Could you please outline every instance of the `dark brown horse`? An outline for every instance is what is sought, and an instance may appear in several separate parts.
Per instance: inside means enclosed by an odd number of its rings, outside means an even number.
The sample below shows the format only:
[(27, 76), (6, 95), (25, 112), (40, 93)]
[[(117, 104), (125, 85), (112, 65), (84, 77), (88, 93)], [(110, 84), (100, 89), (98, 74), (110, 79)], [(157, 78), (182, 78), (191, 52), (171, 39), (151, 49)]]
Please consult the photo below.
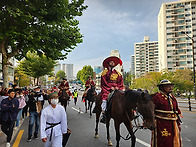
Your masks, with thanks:
[[(92, 117), (92, 106), (95, 100), (96, 93), (95, 90), (95, 86), (93, 85), (92, 84), (90, 88), (87, 92), (87, 95), (85, 99), (85, 109), (87, 114), (87, 110), (90, 110), (90, 117)], [(88, 103), (88, 107), (87, 105)]]
[[(116, 147), (119, 147), (119, 143), (121, 135), (120, 134), (120, 124), (123, 123), (126, 127), (131, 137), (132, 144), (131, 147), (135, 147), (136, 139), (133, 129), (132, 122), (131, 122), (134, 118), (133, 112), (137, 107), (138, 112), (143, 116), (143, 120), (145, 125), (148, 129), (152, 130), (155, 128), (154, 113), (154, 104), (152, 99), (151, 96), (146, 93), (137, 91), (129, 90), (125, 92), (119, 91), (119, 90), (115, 92), (115, 94), (112, 99), (111, 108), (109, 112), (107, 114), (107, 119), (106, 123), (107, 135), (108, 145), (111, 147), (112, 143), (110, 139), (109, 127), (110, 119), (113, 118), (116, 132), (116, 140), (117, 142)], [(96, 98), (96, 104), (95, 108), (96, 112), (96, 123), (95, 134), (95, 138), (98, 138), (98, 127), (99, 119), (101, 112), (101, 101), (100, 96), (99, 94)]]
[(70, 97), (68, 95), (65, 89), (63, 89), (60, 96), (59, 95), (59, 100), (61, 103), (61, 104), (65, 109), (66, 111), (67, 104)]

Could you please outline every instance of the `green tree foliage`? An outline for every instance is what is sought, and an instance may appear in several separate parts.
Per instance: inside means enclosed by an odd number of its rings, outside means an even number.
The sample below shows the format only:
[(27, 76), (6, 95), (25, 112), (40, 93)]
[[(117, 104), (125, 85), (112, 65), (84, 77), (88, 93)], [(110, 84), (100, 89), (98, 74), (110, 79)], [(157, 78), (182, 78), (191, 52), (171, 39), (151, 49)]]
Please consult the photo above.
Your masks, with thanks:
[(48, 57), (54, 60), (61, 59), (65, 59), (68, 53), (72, 51), (78, 43), (82, 43), (82, 36), (78, 27), (79, 21), (74, 18), (82, 15), (82, 11), (88, 7), (83, 5), (84, 0), (1, 0), (0, 5), (0, 51), (2, 54), (2, 58), (4, 82), (4, 87), (8, 87), (8, 71), (9, 59), (14, 56), (19, 60), (26, 56), (27, 51), (37, 51), (38, 55), (42, 56), (43, 53)]
[(55, 85), (58, 83), (63, 79), (61, 78), (66, 78), (66, 75), (64, 71), (60, 70), (61, 71), (58, 71), (55, 77)]
[(21, 61), (20, 62), (19, 66), (19, 70), (24, 72), (25, 74), (35, 78), (37, 78), (37, 85), (39, 81), (39, 78), (45, 75), (50, 74), (53, 70), (55, 63), (55, 61), (51, 59), (46, 57), (45, 55), (39, 56), (34, 52), (35, 53), (28, 52), (27, 54), (27, 58)]
[(84, 84), (85, 82), (88, 78), (90, 76), (94, 77), (93, 68), (90, 66), (84, 66), (82, 70), (80, 70), (77, 74), (77, 79), (82, 81)]
[(133, 78), (133, 75), (130, 74), (130, 72), (124, 72), (123, 75), (123, 81), (124, 85), (129, 85), (127, 86), (131, 85), (131, 82)]
[(187, 69), (181, 70), (180, 69), (173, 72), (166, 70), (164, 70), (160, 72), (150, 72), (141, 77), (137, 78), (138, 79), (133, 79), (131, 84), (130, 87), (130, 88), (135, 89), (141, 88), (142, 89), (147, 89), (150, 93), (154, 93), (158, 91), (158, 87), (157, 86), (160, 82), (161, 80), (166, 79), (170, 80), (171, 82), (175, 84), (174, 87), (174, 93), (178, 90), (182, 92), (190, 91), (193, 90), (193, 73), (191, 70)]
[(30, 85), (30, 81), (29, 77), (17, 68), (15, 68), (14, 78), (14, 80), (15, 78), (14, 83), (20, 87), (24, 87)]

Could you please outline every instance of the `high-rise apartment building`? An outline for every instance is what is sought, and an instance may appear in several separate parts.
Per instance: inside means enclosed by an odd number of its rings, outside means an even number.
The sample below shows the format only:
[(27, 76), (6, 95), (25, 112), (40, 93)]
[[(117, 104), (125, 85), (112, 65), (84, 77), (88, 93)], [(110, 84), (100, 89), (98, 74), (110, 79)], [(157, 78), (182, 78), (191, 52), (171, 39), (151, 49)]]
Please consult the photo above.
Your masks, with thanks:
[(149, 41), (149, 36), (144, 36), (144, 41), (139, 43), (135, 43), (134, 45), (135, 61), (135, 74), (136, 78), (148, 72), (157, 71), (159, 71), (158, 56), (158, 41)]
[(131, 70), (130, 71), (132, 75), (135, 75), (135, 55), (131, 55)]
[[(158, 30), (159, 52), (159, 71), (164, 70), (162, 69), (167, 69), (171, 71), (175, 71), (177, 69), (184, 69), (186, 68), (193, 69), (193, 54), (192, 50), (194, 46), (194, 48), (195, 54), (196, 52), (196, 0), (181, 0), (181, 1), (165, 3), (162, 4), (158, 17)], [(194, 45), (192, 42), (191, 37), (194, 41)], [(182, 33), (185, 32), (186, 34)]]
[(62, 69), (65, 73), (68, 80), (73, 79), (73, 64), (62, 64)]

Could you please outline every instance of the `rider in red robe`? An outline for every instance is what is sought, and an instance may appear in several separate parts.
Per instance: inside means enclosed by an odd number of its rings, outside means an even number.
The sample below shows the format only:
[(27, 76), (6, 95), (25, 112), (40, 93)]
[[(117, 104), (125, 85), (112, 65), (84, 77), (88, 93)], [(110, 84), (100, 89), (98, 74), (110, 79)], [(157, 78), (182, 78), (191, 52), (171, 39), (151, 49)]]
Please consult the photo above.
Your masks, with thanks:
[(91, 86), (92, 85), (96, 86), (95, 85), (94, 80), (93, 82), (91, 75), (90, 77), (89, 75), (89, 77), (85, 84), (85, 90), (83, 95), (82, 98), (83, 99), (87, 96), (87, 92), (88, 90)]
[(100, 122), (105, 123), (106, 119), (105, 112), (107, 104), (107, 102), (108, 94), (116, 89), (122, 90), (123, 88), (123, 79), (121, 74), (115, 69), (113, 68), (119, 64), (122, 65), (122, 61), (118, 57), (112, 56), (107, 58), (103, 61), (103, 65), (106, 69), (102, 73), (101, 80), (101, 84), (102, 92), (101, 90), (102, 106), (101, 104), (102, 110), (102, 117)]
[(151, 141), (152, 147), (166, 147), (164, 146), (171, 147), (182, 147), (182, 143), (180, 135), (181, 128), (179, 115), (181, 115), (181, 112), (179, 108), (178, 109), (178, 104), (176, 99), (171, 93), (173, 89), (173, 84), (168, 80), (162, 80), (158, 86), (160, 91), (157, 93), (156, 94), (153, 98), (155, 105), (155, 112), (156, 128), (153, 132), (152, 130), (152, 143)]
[(67, 79), (63, 78), (63, 83), (62, 81), (58, 88), (60, 89), (59, 93), (57, 94), (60, 96), (62, 92), (63, 89), (65, 89), (69, 97), (70, 96), (72, 95), (70, 91), (69, 90), (69, 82), (68, 84)]

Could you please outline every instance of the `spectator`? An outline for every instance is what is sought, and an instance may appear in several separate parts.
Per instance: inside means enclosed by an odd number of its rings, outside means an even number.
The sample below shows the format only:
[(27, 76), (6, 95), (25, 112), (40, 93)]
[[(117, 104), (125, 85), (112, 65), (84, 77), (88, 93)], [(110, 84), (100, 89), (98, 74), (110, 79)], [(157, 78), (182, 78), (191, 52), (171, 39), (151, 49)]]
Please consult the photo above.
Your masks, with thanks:
[(5, 99), (3, 99), (0, 105), (2, 112), (1, 118), (2, 124), (1, 128), (3, 132), (7, 135), (7, 142), (6, 147), (10, 147), (10, 142), (12, 137), (14, 125), (17, 117), (18, 109), (19, 105), (19, 101), (18, 100), (14, 98), (15, 94), (15, 93), (13, 89), (11, 89), (8, 91), (8, 95), (9, 97)]

